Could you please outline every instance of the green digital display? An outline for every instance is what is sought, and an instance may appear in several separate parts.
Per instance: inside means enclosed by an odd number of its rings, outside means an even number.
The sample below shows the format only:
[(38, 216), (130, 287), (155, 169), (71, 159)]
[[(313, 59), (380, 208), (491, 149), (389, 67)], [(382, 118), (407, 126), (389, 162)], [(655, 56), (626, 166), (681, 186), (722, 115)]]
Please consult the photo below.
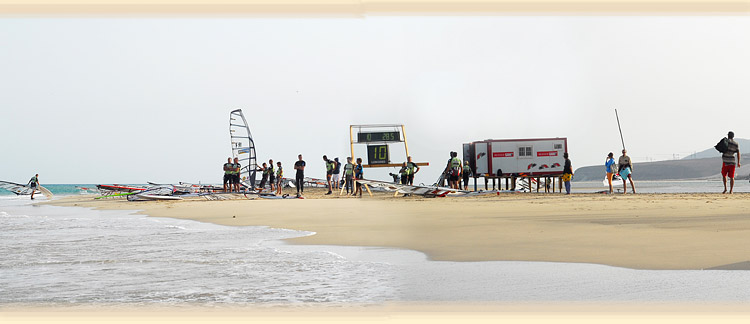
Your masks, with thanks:
[(388, 144), (381, 145), (367, 145), (368, 155), (368, 164), (372, 165), (381, 164), (387, 164), (390, 162), (389, 157)]
[(377, 142), (401, 142), (400, 132), (396, 131), (392, 131), (390, 132), (362, 132), (358, 133), (358, 143)]

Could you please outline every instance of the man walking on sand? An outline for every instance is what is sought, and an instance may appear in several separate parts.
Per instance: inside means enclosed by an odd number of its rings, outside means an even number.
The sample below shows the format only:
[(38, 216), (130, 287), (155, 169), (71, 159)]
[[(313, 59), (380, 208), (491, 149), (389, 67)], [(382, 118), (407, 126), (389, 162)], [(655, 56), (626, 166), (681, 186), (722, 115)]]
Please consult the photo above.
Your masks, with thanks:
[(623, 194), (627, 194), (627, 180), (629, 180), (631, 185), (632, 190), (634, 194), (636, 193), (633, 182), (632, 177), (633, 168), (630, 157), (626, 155), (627, 152), (624, 148), (622, 151), (622, 156), (619, 157), (618, 164), (619, 173), (623, 181), (624, 189)]
[(734, 139), (734, 132), (729, 130), (727, 138), (728, 140), (727, 142), (728, 146), (726, 151), (722, 155), (722, 167), (721, 172), (723, 181), (724, 189), (723, 194), (727, 194), (727, 176), (730, 180), (729, 194), (733, 193), (735, 170), (735, 159), (734, 155), (736, 152), (736, 168), (740, 168), (740, 153), (738, 143)]

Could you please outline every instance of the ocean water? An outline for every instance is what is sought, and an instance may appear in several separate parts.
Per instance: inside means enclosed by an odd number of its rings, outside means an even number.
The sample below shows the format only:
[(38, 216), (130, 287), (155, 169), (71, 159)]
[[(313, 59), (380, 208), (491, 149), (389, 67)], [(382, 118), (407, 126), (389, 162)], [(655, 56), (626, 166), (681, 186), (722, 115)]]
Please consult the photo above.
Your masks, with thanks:
[(416, 251), (382, 248), (287, 245), (281, 239), (315, 234), (313, 233), (263, 227), (229, 227), (184, 220), (149, 217), (126, 211), (106, 211), (72, 207), (35, 206), (26, 198), (0, 196), (0, 244), (5, 252), (0, 254), (0, 308), (28, 305), (60, 307), (157, 306), (202, 306), (207, 307), (240, 306), (344, 307), (350, 305), (377, 305), (390, 302), (499, 302), (511, 303), (588, 302), (668, 303), (675, 302), (750, 302), (750, 271), (701, 270), (687, 271), (634, 270), (591, 264), (536, 262), (437, 262)]
[(393, 267), (383, 263), (351, 261), (326, 251), (286, 252), (264, 245), (266, 241), (308, 235), (313, 233), (260, 227), (227, 227), (191, 221), (156, 218), (120, 211), (105, 211), (53, 206), (32, 206), (25, 200), (6, 198), (0, 200), (0, 242), (5, 252), (0, 255), (0, 305), (25, 304), (52, 306), (94, 304), (102, 305), (123, 304), (181, 305), (186, 304), (218, 305), (223, 304), (278, 304), (293, 305), (306, 304), (377, 303), (395, 299), (396, 291)]

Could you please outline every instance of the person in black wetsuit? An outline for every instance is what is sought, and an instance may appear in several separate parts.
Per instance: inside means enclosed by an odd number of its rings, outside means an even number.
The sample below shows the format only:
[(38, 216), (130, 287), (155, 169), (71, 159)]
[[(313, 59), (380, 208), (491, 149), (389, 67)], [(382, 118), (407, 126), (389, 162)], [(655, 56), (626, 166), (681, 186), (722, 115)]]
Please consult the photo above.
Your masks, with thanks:
[(229, 185), (229, 189), (231, 192), (232, 188), (232, 177), (233, 171), (232, 169), (233, 165), (231, 157), (230, 156), (227, 160), (227, 161), (228, 162), (223, 165), (224, 174), (223, 181), (223, 188), (224, 192), (227, 192), (227, 185)]
[(276, 178), (275, 173), (273, 160), (271, 159), (269, 159), (269, 164), (268, 168), (269, 176), (269, 181), (271, 192), (275, 192), (275, 184)]
[(340, 174), (341, 164), (338, 157), (337, 157), (333, 159), (334, 167), (333, 165), (332, 178), (332, 186), (334, 190), (340, 190), (341, 187), (340, 182)]
[(30, 179), (27, 185), (32, 189), (31, 192), (31, 200), (35, 199), (34, 198), (34, 194), (36, 190), (39, 185), (38, 176), (38, 174), (34, 174), (36, 175)]
[[(357, 163), (354, 169), (354, 175), (356, 180), (360, 180), (364, 179), (363, 176), (363, 172), (362, 159), (357, 157), (356, 161)], [(358, 182), (356, 184), (356, 190), (354, 194), (353, 195), (355, 197), (358, 192), (360, 199), (362, 196), (362, 190), (361, 188), (362, 184)]]
[(303, 187), (304, 185), (304, 169), (306, 165), (306, 163), (303, 159), (302, 155), (300, 153), (298, 156), (298, 161), (294, 163), (294, 168), (296, 171), (296, 176), (295, 181), (296, 179), (297, 193), (297, 197), (300, 197), (301, 195), (304, 191)]
[(263, 162), (262, 167), (258, 168), (257, 171), (262, 171), (262, 180), (261, 180), (259, 188), (261, 192), (264, 188), (265, 190), (265, 186), (269, 178), (269, 171), (265, 162), (264, 164)]
[(326, 167), (326, 177), (328, 190), (329, 191), (325, 194), (328, 195), (332, 194), (332, 187), (331, 180), (333, 172), (334, 165), (335, 165), (333, 161), (328, 159), (326, 155), (323, 155), (323, 159), (325, 163)]
[(350, 193), (350, 187), (351, 189), (351, 194), (355, 193), (354, 192), (353, 182), (354, 170), (354, 164), (352, 164), (352, 162), (351, 157), (347, 157), (347, 162), (344, 166), (345, 187), (347, 195), (347, 197)]

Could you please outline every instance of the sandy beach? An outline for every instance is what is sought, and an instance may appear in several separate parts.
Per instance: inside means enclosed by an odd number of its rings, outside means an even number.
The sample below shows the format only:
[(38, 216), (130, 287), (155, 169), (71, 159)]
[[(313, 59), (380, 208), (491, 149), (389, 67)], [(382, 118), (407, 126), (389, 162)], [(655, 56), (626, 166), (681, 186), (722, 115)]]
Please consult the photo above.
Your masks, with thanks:
[(232, 226), (262, 226), (315, 232), (315, 235), (287, 240), (294, 244), (386, 247), (416, 250), (424, 253), (433, 261), (535, 261), (589, 263), (636, 269), (672, 269), (679, 270), (716, 269), (750, 269), (750, 247), (747, 243), (750, 236), (750, 213), (747, 209), (750, 194), (649, 194), (625, 195), (579, 194), (568, 196), (557, 194), (504, 193), (464, 198), (395, 197), (388, 193), (377, 193), (372, 197), (357, 198), (325, 195), (323, 189), (307, 188), (306, 199), (261, 199), (249, 200), (239, 195), (233, 200), (209, 201), (203, 198), (193, 198), (180, 201), (129, 202), (123, 199), (108, 199), (94, 200), (92, 196), (72, 196), (50, 202), (55, 205), (114, 209), (137, 210), (149, 216), (179, 218)]

